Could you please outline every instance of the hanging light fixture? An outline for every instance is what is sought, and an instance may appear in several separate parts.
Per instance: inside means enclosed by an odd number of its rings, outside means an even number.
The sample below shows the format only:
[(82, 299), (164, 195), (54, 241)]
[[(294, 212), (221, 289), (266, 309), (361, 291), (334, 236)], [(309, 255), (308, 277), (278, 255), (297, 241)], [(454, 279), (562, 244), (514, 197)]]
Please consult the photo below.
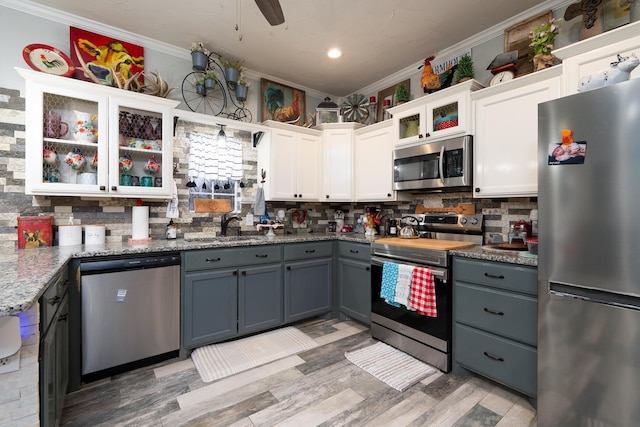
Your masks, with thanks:
[(220, 126), (220, 129), (218, 133), (218, 138), (225, 138), (226, 140), (226, 133), (224, 131), (224, 127), (227, 125), (219, 124), (217, 125)]

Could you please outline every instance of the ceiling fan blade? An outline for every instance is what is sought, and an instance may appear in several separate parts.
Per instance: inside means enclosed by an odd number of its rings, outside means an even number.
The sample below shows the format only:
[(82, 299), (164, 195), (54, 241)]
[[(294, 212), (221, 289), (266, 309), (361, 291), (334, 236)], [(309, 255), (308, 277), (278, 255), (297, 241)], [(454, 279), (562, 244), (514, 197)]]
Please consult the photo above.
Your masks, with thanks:
[(260, 10), (270, 25), (275, 26), (284, 23), (285, 19), (280, 5), (279, 0), (255, 0)]

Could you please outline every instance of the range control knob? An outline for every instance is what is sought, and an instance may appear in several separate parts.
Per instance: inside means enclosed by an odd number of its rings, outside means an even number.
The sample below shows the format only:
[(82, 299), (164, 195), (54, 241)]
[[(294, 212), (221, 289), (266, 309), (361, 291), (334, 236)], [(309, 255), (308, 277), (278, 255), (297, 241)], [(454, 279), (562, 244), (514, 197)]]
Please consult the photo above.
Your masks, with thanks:
[(478, 223), (478, 219), (475, 217), (471, 219), (471, 224), (473, 225), (477, 225)]
[(460, 219), (460, 223), (463, 225), (465, 225), (467, 222), (467, 218), (464, 217)]

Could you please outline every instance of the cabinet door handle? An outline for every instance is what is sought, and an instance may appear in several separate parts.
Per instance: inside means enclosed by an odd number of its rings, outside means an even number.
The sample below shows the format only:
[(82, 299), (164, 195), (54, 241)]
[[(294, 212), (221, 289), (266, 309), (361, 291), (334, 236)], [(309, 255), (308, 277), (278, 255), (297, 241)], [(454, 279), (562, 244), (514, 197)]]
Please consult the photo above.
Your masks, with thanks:
[(246, 271), (242, 271), (241, 274), (242, 276), (246, 276), (247, 275)]
[(269, 256), (266, 254), (255, 254), (255, 257), (258, 258), (266, 258)]
[(502, 316), (504, 315), (504, 313), (500, 311), (496, 311), (485, 307), (483, 310), (488, 313), (490, 314)]
[(498, 362), (503, 362), (504, 360), (503, 358), (489, 353), (485, 351), (485, 352), (482, 353), (487, 357), (493, 360), (500, 361)]
[(326, 199), (329, 199), (330, 196), (328, 195), (326, 195)]
[(237, 276), (238, 272), (237, 271), (233, 271), (232, 275), (235, 276)]
[(371, 268), (368, 266), (366, 267), (365, 268), (366, 271), (370, 271)]
[(58, 321), (66, 321), (68, 317), (68, 313), (66, 313), (61, 315), (60, 315), (58, 319)]
[(116, 186), (112, 186), (111, 189), (113, 191), (117, 191), (117, 187)]
[(51, 305), (55, 305), (59, 303), (61, 299), (60, 297), (56, 295), (55, 297), (49, 299), (48, 302)]
[(315, 253), (315, 249), (311, 249), (313, 250), (305, 250), (305, 253)]
[(293, 195), (295, 199), (296, 198), (299, 196), (296, 194)]
[(356, 254), (360, 252), (357, 250), (350, 249), (350, 253), (353, 253)]
[(484, 276), (488, 278), (499, 279), (504, 279), (504, 275), (496, 275), (484, 272)]
[(102, 185), (99, 187), (100, 191), (104, 191), (106, 190), (106, 186)]
[(204, 260), (208, 263), (213, 262), (217, 262), (221, 260), (221, 258), (217, 257), (219, 258), (207, 258)]
[(392, 197), (392, 194), (391, 193), (387, 193), (387, 197)]

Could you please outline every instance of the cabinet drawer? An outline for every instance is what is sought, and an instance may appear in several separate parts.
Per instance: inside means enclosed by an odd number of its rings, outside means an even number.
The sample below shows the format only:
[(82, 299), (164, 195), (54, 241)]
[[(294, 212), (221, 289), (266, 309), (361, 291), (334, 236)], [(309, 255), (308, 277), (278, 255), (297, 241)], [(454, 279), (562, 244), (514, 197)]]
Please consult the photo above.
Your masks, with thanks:
[(203, 249), (204, 250), (190, 251), (185, 253), (183, 267), (185, 271), (189, 271), (218, 268), (239, 267), (239, 266), (282, 262), (281, 246), (277, 245), (265, 245), (263, 246), (256, 246), (237, 248)]
[(300, 260), (325, 257), (329, 257), (332, 256), (332, 246), (333, 242), (329, 241), (322, 242), (314, 242), (284, 245), (284, 261), (295, 260)]
[(454, 293), (455, 321), (459, 322), (527, 343), (533, 346), (537, 346), (537, 300), (532, 297), (464, 283), (455, 282)]
[(370, 262), (371, 252), (371, 246), (366, 244), (346, 242), (340, 240), (339, 245), (339, 257), (346, 257), (367, 262)]
[(454, 258), (453, 269), (454, 279), (469, 282), (521, 292), (537, 295), (537, 269), (533, 268), (495, 262), (481, 261), (456, 257)]
[(454, 350), (454, 359), (457, 363), (466, 368), (484, 375), (531, 396), (536, 396), (537, 380), (537, 352), (534, 348), (492, 335), (457, 323), (455, 327)]
[(60, 304), (60, 303), (68, 288), (68, 269), (65, 267), (58, 277), (53, 280), (41, 298), (40, 308), (41, 322), (42, 328), (41, 332), (44, 333), (46, 330)]

